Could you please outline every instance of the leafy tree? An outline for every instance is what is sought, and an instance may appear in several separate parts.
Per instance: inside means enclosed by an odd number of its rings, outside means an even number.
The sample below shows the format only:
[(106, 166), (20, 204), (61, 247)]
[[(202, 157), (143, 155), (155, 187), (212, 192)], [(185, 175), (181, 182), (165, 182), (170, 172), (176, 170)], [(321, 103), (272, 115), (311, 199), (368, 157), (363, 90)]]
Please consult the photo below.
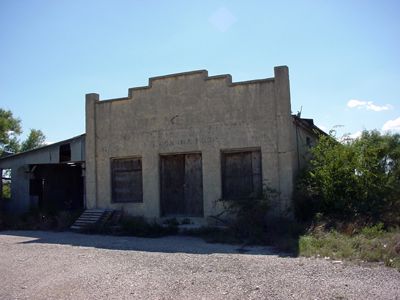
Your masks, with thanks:
[(390, 134), (382, 135), (377, 131), (364, 131), (360, 139), (356, 139), (352, 144), (356, 154), (357, 159), (355, 163), (357, 170), (356, 182), (358, 189), (357, 194), (359, 199), (356, 208), (362, 214), (370, 215), (374, 219), (379, 218), (379, 214), (388, 213), (387, 209), (392, 209), (396, 203), (400, 203), (400, 134), (388, 135)]
[(22, 132), (21, 125), (21, 120), (13, 116), (13, 113), (9, 110), (5, 110), (0, 108), (0, 156), (5, 152), (17, 153), (21, 151), (26, 151), (37, 147), (43, 145), (45, 141), (45, 137), (42, 131), (40, 130), (31, 129), (30, 133), (27, 139), (21, 143), (18, 138)]
[(340, 143), (332, 136), (321, 136), (319, 142), (312, 150), (313, 157), (310, 163), (309, 169), (305, 170), (299, 178), (295, 195), (295, 208), (298, 216), (305, 219), (313, 214), (319, 212), (325, 215), (345, 220), (360, 218), (371, 222), (385, 221), (399, 223), (400, 221), (400, 134), (381, 134), (377, 131), (364, 131), (360, 138)]
[(5, 151), (14, 152), (14, 153), (18, 151), (18, 147), (19, 143), (17, 138), (22, 132), (20, 123), (21, 123), (20, 119), (14, 117), (11, 111), (2, 109), (0, 107), (0, 155)]
[(33, 149), (41, 146), (44, 145), (46, 137), (45, 136), (41, 130), (31, 129), (30, 133), (27, 139), (23, 142), (22, 142), (20, 150), (23, 151), (25, 151)]

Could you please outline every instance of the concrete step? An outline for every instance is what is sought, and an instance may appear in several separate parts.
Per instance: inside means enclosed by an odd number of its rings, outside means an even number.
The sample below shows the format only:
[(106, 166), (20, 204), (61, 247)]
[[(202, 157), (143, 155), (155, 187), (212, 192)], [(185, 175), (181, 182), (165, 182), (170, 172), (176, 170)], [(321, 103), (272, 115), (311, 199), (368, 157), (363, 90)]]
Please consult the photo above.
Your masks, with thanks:
[(85, 210), (82, 214), (74, 223), (70, 228), (72, 230), (79, 230), (83, 229), (88, 226), (91, 225), (101, 222), (102, 218), (106, 215), (110, 214), (110, 210), (98, 209), (92, 209), (88, 210)]
[(98, 212), (94, 213), (83, 213), (82, 216), (100, 216), (104, 214), (106, 212), (96, 213)]
[(84, 212), (84, 213), (97, 212), (101, 213), (110, 209), (86, 209)]
[(91, 226), (95, 224), (102, 224), (109, 223), (111, 226), (116, 218), (117, 222), (122, 216), (122, 211), (117, 211), (110, 209), (86, 209), (81, 215), (74, 223), (69, 229), (78, 231), (83, 229), (86, 227)]
[(100, 217), (102, 217), (102, 215), (98, 215), (100, 216), (82, 216), (78, 218), (81, 220), (96, 220)]
[(77, 221), (72, 225), (86, 226), (84, 225), (92, 224), (96, 224), (97, 221), (92, 221), (88, 222), (84, 221)]
[(91, 214), (89, 215), (87, 214), (83, 215), (81, 215), (81, 217), (88, 218), (97, 218), (102, 216), (104, 214), (95, 214), (97, 215)]

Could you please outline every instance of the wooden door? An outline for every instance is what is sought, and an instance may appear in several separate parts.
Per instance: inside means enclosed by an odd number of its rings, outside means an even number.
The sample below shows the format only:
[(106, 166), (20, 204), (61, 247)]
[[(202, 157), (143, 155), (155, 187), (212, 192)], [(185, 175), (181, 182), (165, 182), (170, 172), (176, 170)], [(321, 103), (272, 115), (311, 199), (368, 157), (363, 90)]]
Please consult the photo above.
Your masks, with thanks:
[(184, 213), (190, 216), (194, 216), (203, 217), (203, 197), (202, 174), (202, 163), (201, 154), (185, 154), (185, 185), (184, 183), (185, 212)]
[(203, 202), (202, 177), (201, 154), (181, 154), (175, 155), (161, 156), (161, 210), (162, 216), (178, 216), (199, 217), (203, 217)]
[(180, 215), (184, 213), (184, 174), (185, 176), (184, 169), (185, 171), (184, 165), (185, 161), (183, 155), (171, 155), (167, 156), (161, 156), (161, 202), (162, 214), (163, 216), (174, 215)]

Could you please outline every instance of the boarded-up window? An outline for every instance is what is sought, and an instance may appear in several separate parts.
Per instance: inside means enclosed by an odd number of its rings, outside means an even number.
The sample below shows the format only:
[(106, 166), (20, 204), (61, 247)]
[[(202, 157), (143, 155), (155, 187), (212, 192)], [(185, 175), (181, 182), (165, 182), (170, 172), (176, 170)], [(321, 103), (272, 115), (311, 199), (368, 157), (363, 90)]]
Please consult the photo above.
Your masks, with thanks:
[(261, 197), (262, 193), (262, 184), (261, 161), (261, 154), (259, 150), (254, 151), (228, 152), (222, 152), (222, 189), (223, 199), (232, 200)]
[(142, 163), (141, 158), (126, 158), (122, 159), (112, 159), (111, 162), (112, 184), (112, 202), (143, 202), (142, 183)]

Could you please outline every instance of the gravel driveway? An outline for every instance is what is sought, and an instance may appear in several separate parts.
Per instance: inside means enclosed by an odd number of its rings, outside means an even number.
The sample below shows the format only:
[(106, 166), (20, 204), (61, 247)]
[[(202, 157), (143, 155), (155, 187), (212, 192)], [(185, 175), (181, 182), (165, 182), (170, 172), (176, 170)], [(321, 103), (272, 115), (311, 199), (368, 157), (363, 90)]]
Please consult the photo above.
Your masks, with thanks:
[(156, 239), (87, 235), (68, 232), (61, 233), (32, 231), (0, 231), (0, 299), (190, 299), (258, 299), (262, 298), (275, 299), (400, 299), (400, 272), (383, 266), (364, 267), (351, 264), (335, 263), (321, 259), (293, 258), (272, 254), (270, 248), (250, 247), (243, 249), (231, 245), (207, 244), (198, 238), (175, 236)]

